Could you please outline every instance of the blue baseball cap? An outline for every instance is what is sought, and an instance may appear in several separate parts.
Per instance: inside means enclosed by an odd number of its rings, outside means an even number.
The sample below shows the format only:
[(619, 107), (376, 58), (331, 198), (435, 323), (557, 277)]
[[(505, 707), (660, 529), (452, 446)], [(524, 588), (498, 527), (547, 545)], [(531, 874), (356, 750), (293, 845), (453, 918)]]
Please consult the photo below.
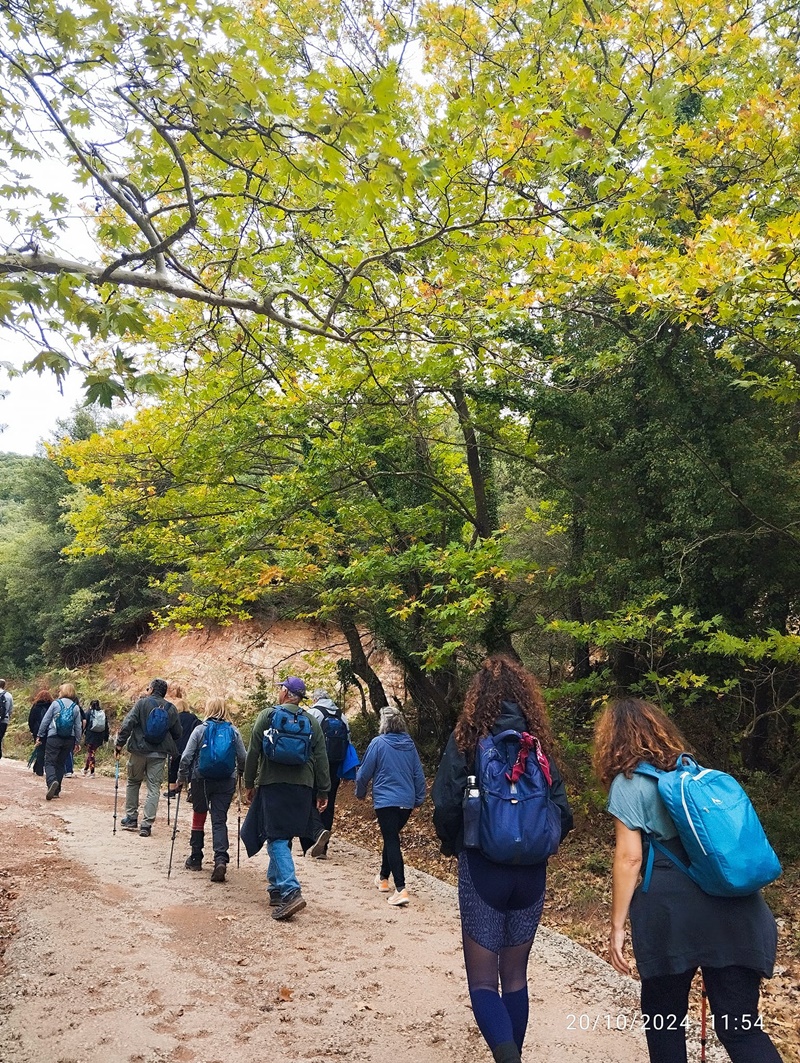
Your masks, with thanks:
[(279, 684), (294, 696), (301, 698), (305, 698), (306, 694), (306, 686), (303, 680), (298, 677), (293, 676), (289, 676)]

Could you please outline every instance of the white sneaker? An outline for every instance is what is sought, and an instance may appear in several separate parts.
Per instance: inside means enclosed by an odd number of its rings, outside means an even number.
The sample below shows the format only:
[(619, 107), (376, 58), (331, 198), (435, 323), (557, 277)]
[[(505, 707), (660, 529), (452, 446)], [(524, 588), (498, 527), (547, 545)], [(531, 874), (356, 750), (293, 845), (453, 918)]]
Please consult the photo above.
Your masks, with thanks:
[(410, 900), (407, 890), (403, 889), (402, 891), (395, 891), (387, 900), (387, 904), (394, 906), (404, 906), (408, 904)]
[(380, 875), (376, 874), (374, 878), (374, 884), (380, 893), (389, 893), (390, 889), (388, 879), (382, 879)]

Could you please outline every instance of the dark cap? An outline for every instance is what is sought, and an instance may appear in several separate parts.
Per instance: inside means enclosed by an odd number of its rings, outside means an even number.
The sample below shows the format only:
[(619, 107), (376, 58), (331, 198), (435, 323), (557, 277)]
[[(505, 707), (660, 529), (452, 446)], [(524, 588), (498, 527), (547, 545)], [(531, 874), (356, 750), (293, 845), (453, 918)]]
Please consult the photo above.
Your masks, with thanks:
[(306, 687), (304, 681), (298, 677), (293, 676), (289, 676), (279, 684), (294, 696), (298, 697), (302, 699), (306, 696)]

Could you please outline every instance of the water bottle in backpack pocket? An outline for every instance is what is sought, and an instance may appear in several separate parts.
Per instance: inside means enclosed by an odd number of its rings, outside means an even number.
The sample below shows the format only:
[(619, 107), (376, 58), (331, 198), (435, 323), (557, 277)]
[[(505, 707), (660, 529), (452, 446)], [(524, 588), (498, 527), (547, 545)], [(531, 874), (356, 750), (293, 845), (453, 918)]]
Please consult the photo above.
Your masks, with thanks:
[(76, 706), (72, 701), (66, 704), (59, 698), (57, 702), (59, 707), (54, 717), (56, 735), (61, 738), (68, 738), (74, 736), (74, 725)]
[[(488, 859), (496, 863), (530, 865), (543, 862), (557, 852), (561, 836), (561, 812), (550, 796), (551, 777), (549, 764), (536, 736), (507, 729), (497, 735), (489, 735), (479, 740), (476, 756), (476, 773), (480, 808), (477, 845), (467, 842), (465, 821), (465, 846), (479, 848)], [(470, 836), (474, 837), (473, 815), (477, 804), (467, 789), (464, 802), (470, 805)]]
[(205, 724), (205, 730), (198, 757), (198, 774), (205, 779), (225, 779), (234, 774), (236, 763), (236, 749), (233, 725), (227, 721), (208, 719)]
[(468, 777), (462, 803), (464, 846), (468, 848), (480, 848), (480, 822), (481, 810), (480, 791), (477, 785), (477, 779), (474, 775)]
[(304, 765), (310, 759), (312, 734), (311, 721), (301, 708), (293, 711), (281, 706), (275, 708), (269, 718), (269, 727), (263, 732), (262, 749), (265, 757), (275, 763), (292, 766)]

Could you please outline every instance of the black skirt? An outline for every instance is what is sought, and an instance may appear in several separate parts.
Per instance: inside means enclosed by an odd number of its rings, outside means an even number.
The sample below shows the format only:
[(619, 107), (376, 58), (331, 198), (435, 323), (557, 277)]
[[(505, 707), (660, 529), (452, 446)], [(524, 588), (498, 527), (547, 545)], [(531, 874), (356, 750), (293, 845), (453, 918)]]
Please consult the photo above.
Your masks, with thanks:
[(702, 966), (722, 967), (736, 965), (753, 969), (765, 977), (772, 977), (777, 945), (777, 929), (774, 918), (760, 893), (744, 897), (713, 897), (703, 891), (664, 855), (656, 852), (649, 889), (645, 894), (640, 885), (634, 893), (630, 909), (632, 944), (640, 977), (649, 978), (681, 973)]
[(249, 856), (255, 855), (268, 840), (288, 839), (306, 836), (311, 815), (313, 791), (311, 787), (297, 784), (276, 783), (257, 787), (254, 798), (243, 823), (240, 834)]

